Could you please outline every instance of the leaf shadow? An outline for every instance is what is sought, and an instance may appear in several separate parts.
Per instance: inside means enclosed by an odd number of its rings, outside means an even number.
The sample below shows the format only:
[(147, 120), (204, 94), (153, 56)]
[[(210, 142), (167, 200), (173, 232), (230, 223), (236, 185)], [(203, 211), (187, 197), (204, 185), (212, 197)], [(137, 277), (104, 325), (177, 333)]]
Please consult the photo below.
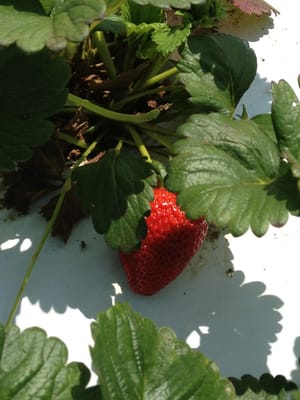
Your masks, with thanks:
[(296, 337), (295, 340), (293, 349), (295, 357), (295, 369), (291, 372), (292, 380), (296, 383), (299, 388), (300, 386), (300, 337)]
[(266, 287), (262, 282), (246, 282), (244, 273), (240, 271), (233, 271), (232, 255), (226, 238), (223, 234), (211, 241), (206, 241), (204, 246), (181, 276), (163, 291), (155, 296), (154, 302), (146, 304), (147, 299), (133, 300), (131, 295), (125, 294), (127, 298), (136, 310), (155, 320), (159, 326), (169, 326), (174, 329), (179, 338), (186, 340), (193, 348), (197, 348), (218, 365), (223, 376), (240, 376), (247, 373), (257, 376), (269, 371), (267, 364), (267, 358), (271, 351), (270, 344), (277, 340), (276, 334), (281, 331), (280, 321), (282, 317), (279, 310), (284, 303), (276, 296), (264, 294)]
[[(100, 236), (93, 231), (91, 221), (87, 218), (76, 227), (66, 247), (60, 240), (53, 238), (49, 239), (39, 259), (25, 292), (30, 303), (45, 313), (63, 314), (69, 325), (73, 341), (75, 336), (80, 342), (82, 326), (76, 326), (68, 312), (68, 308), (77, 309), (87, 318), (95, 318), (98, 312), (106, 310), (111, 305), (113, 300), (130, 303), (134, 310), (154, 320), (158, 326), (170, 326), (180, 339), (187, 340), (192, 347), (197, 348), (209, 358), (215, 361), (220, 368), (223, 376), (239, 376), (246, 373), (256, 376), (268, 371), (267, 358), (270, 353), (270, 343), (276, 341), (276, 334), (281, 330), (279, 310), (283, 303), (278, 297), (264, 294), (265, 286), (262, 282), (246, 282), (242, 271), (233, 271), (233, 257), (225, 235), (216, 233), (211, 235), (183, 273), (162, 291), (152, 297), (145, 297), (132, 293), (128, 287), (125, 274), (120, 264), (117, 253), (111, 250)], [(44, 225), (39, 215), (31, 214), (5, 224), (0, 234), (0, 250), (0, 321), (5, 321), (23, 276), (27, 264), (43, 231)], [(3, 251), (3, 242), (19, 239), (15, 246)], [(25, 239), (32, 241), (32, 247), (25, 251), (21, 251)], [(29, 325), (41, 325), (38, 315), (35, 321), (26, 322), (26, 315), (21, 320)], [(113, 283), (118, 283), (122, 289), (123, 294), (117, 295), (113, 289)], [(21, 309), (19, 313), (27, 312)], [(86, 320), (87, 326), (91, 322)]]

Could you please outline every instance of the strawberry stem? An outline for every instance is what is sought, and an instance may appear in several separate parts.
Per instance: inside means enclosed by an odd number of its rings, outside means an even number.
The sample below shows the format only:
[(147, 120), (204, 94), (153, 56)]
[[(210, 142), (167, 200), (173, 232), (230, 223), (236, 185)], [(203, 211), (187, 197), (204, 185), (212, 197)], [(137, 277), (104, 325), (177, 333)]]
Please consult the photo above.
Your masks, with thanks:
[(110, 54), (103, 32), (99, 31), (95, 31), (92, 36), (92, 39), (97, 50), (98, 54), (102, 61), (111, 79), (115, 80), (117, 78), (117, 74), (114, 63)]
[(157, 118), (160, 113), (159, 109), (155, 109), (143, 114), (128, 114), (116, 112), (105, 108), (93, 103), (87, 99), (83, 99), (69, 92), (67, 101), (67, 105), (75, 105), (78, 107), (82, 107), (91, 112), (105, 118), (110, 119), (121, 122), (136, 124), (147, 122)]
[(86, 149), (88, 147), (84, 140), (79, 140), (69, 135), (64, 133), (65, 132), (59, 132), (58, 131), (57, 136), (59, 139), (64, 141), (70, 144), (72, 144), (81, 148)]
[(14, 317), (19, 306), (31, 275), (38, 258), (50, 234), (58, 216), (60, 211), (66, 194), (71, 189), (72, 181), (71, 177), (72, 171), (80, 165), (88, 156), (93, 150), (99, 141), (99, 137), (97, 140), (91, 143), (91, 144), (81, 156), (74, 165), (73, 169), (69, 173), (60, 192), (56, 205), (51, 217), (46, 226), (45, 230), (39, 243), (36, 250), (32, 256), (29, 263), (24, 277), (16, 297), (8, 318), (5, 325), (6, 330), (8, 330), (12, 323)]
[(146, 161), (152, 163), (152, 161), (151, 157), (138, 132), (134, 126), (126, 124), (126, 128), (131, 135), (136, 145), (137, 146), (142, 157), (146, 159)]

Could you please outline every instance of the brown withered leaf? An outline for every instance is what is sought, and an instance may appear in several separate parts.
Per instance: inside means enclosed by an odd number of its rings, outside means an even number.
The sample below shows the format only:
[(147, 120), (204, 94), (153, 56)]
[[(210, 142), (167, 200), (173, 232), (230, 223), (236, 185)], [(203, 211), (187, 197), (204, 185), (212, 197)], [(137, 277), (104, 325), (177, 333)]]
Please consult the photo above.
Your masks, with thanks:
[(16, 209), (19, 213), (23, 214), (27, 213), (32, 203), (33, 203), (52, 191), (56, 189), (57, 187), (51, 184), (42, 177), (23, 171), (19, 170), (11, 173), (4, 174), (4, 184), (6, 187), (6, 191), (4, 195), (3, 202), (3, 206), (8, 209), (12, 208)]
[[(77, 194), (73, 186), (70, 191), (67, 192), (65, 197), (61, 208), (52, 230), (52, 235), (60, 237), (65, 243), (67, 242), (75, 225), (82, 219), (87, 215), (84, 212)], [(53, 197), (40, 211), (40, 212), (48, 222), (52, 215), (57, 202), (58, 196)]]
[(29, 161), (19, 164), (19, 169), (15, 171), (3, 174), (3, 179), (6, 190), (3, 201), (3, 205), (7, 208), (14, 208), (20, 213), (26, 214), (33, 203), (59, 187), (53, 181), (61, 182), (62, 176), (65, 166), (65, 161), (63, 152), (59, 142), (53, 137), (47, 144), (35, 149), (32, 157)]
[(274, 12), (274, 14), (278, 14), (279, 12), (273, 7), (263, 0), (231, 0), (234, 6), (238, 7), (241, 11), (247, 14), (252, 15), (260, 16), (265, 15), (271, 15), (271, 12)]

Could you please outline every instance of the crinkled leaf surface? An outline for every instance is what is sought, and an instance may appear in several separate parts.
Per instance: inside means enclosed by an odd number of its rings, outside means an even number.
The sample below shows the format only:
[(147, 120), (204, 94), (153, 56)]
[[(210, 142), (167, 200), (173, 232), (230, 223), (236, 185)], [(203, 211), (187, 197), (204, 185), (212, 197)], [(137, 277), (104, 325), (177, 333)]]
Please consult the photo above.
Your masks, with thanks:
[(191, 25), (184, 26), (183, 28), (174, 27), (170, 27), (166, 24), (160, 24), (157, 29), (155, 29), (151, 36), (153, 41), (156, 45), (159, 52), (166, 56), (176, 50), (186, 39), (190, 33)]
[(151, 165), (142, 159), (129, 152), (124, 151), (118, 152), (114, 150), (110, 150), (96, 163), (89, 164), (76, 169), (73, 174), (73, 178), (77, 183), (78, 194), (87, 212), (91, 214), (95, 228), (98, 233), (105, 234), (106, 239), (113, 248), (120, 248), (127, 252), (137, 245), (140, 239), (146, 235), (146, 225), (143, 217), (149, 212), (150, 208), (149, 202), (153, 199), (153, 192), (147, 180), (153, 173)]
[(25, 330), (21, 333), (17, 327), (13, 326), (6, 332), (3, 325), (0, 325), (0, 396), (1, 400), (31, 400), (35, 399), (48, 400), (68, 400), (74, 399), (73, 395), (77, 392), (82, 392), (81, 400), (84, 400), (84, 388), (88, 382), (90, 374), (88, 370), (83, 364), (77, 363), (71, 363), (67, 365), (67, 349), (63, 342), (56, 338), (47, 338), (46, 333), (42, 330), (38, 328), (30, 328)]
[(300, 159), (300, 103), (294, 91), (286, 81), (282, 80), (277, 83), (273, 83), (272, 88), (273, 95), (272, 110), (272, 119), (279, 144), (282, 150), (288, 149), (293, 153), (296, 158)]
[(289, 211), (299, 215), (300, 203), (300, 198), (297, 188), (297, 181), (291, 175), (285, 162), (281, 161), (276, 144), (259, 127), (253, 120), (233, 120), (224, 114), (212, 114), (206, 115), (194, 115), (184, 124), (178, 130), (179, 135), (187, 137), (175, 144), (173, 150), (176, 155), (170, 162), (168, 173), (167, 186), (171, 191), (180, 192), (177, 199), (189, 218), (195, 219), (203, 215), (207, 218), (208, 222), (219, 227), (227, 227), (233, 235), (241, 235), (250, 227), (257, 236), (261, 236), (267, 231), (269, 224), (280, 226), (287, 222)]
[(16, 161), (25, 161), (31, 157), (31, 148), (47, 141), (52, 133), (54, 128), (53, 124), (47, 119), (62, 109), (67, 97), (66, 86), (70, 75), (69, 68), (64, 59), (60, 57), (53, 57), (47, 49), (35, 54), (28, 55), (12, 45), (11, 47), (0, 49), (0, 91), (2, 100), (0, 110), (0, 170), (14, 169)]
[(178, 77), (183, 83), (191, 96), (191, 100), (195, 103), (212, 110), (233, 113), (241, 97), (249, 87), (255, 77), (257, 65), (255, 54), (246, 41), (239, 38), (223, 34), (207, 34), (196, 37), (192, 37), (188, 39), (185, 46), (181, 52), (182, 59), (178, 62), (177, 66), (180, 72)]
[(217, 400), (234, 399), (233, 389), (228, 380), (221, 378), (218, 369), (214, 363), (206, 359), (201, 353), (191, 350), (186, 343), (177, 339), (173, 331), (167, 328), (158, 329), (151, 320), (144, 318), (135, 312), (127, 305), (118, 303), (105, 312), (98, 315), (96, 322), (92, 324), (92, 333), (95, 343), (91, 351), (93, 364), (99, 376), (101, 389), (104, 400), (116, 399), (121, 400), (138, 400), (142, 399), (153, 400), (181, 400), (185, 399), (196, 400)]
[(170, 8), (172, 7), (182, 9), (189, 9), (191, 5), (196, 4), (202, 4), (206, 2), (206, 0), (132, 0), (132, 1), (141, 5), (146, 5), (150, 4), (157, 7), (164, 8)]
[(252, 15), (252, 14), (258, 16), (265, 15), (263, 14), (270, 15), (272, 11), (276, 14), (279, 12), (273, 7), (263, 0), (232, 0), (232, 3), (242, 11), (247, 14)]
[(49, 15), (51, 11), (55, 6), (55, 0), (39, 0), (40, 3), (46, 15)]
[(272, 89), (273, 93), (272, 116), (273, 123), (283, 157), (287, 159), (291, 168), (291, 170), (294, 176), (299, 179), (298, 184), (300, 191), (300, 129), (299, 131), (300, 123), (300, 103), (294, 91), (286, 81), (282, 80), (277, 83), (273, 83)]
[(105, 0), (66, 0), (42, 1), (39, 8), (30, 6), (34, 1), (6, 0), (0, 0), (0, 45), (7, 46), (14, 43), (26, 52), (33, 52), (41, 50), (46, 46), (55, 51), (65, 48), (68, 41), (80, 42), (88, 36), (89, 32), (89, 24), (93, 21), (102, 17), (106, 9)]

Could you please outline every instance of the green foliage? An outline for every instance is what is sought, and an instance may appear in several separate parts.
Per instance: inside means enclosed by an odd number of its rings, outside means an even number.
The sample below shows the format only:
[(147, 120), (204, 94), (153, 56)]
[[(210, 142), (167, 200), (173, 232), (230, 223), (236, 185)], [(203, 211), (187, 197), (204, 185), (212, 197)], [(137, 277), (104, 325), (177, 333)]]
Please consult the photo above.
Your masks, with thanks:
[(277, 84), (273, 83), (273, 95), (274, 99), (272, 105), (272, 118), (280, 149), (284, 158), (288, 160), (293, 176), (298, 179), (298, 187), (300, 191), (300, 135), (299, 131), (300, 121), (300, 104), (296, 95), (288, 83), (282, 80)]
[(256, 235), (260, 236), (265, 233), (270, 223), (277, 226), (283, 225), (288, 220), (288, 211), (292, 211), (299, 209), (300, 201), (295, 180), (288, 171), (284, 162), (280, 161), (280, 155), (277, 147), (255, 122), (248, 120), (233, 120), (227, 116), (213, 113), (208, 115), (193, 115), (188, 121), (179, 128), (178, 133), (187, 137), (174, 145), (173, 150), (177, 155), (170, 163), (167, 185), (170, 190), (179, 192), (178, 201), (190, 218), (195, 219), (204, 214), (208, 221), (215, 225), (228, 228), (233, 235), (242, 235), (250, 226)]
[[(241, 235), (250, 227), (257, 236), (263, 235), (270, 224), (281, 226), (287, 221), (289, 213), (300, 215), (300, 105), (296, 95), (285, 81), (273, 84), (272, 115), (259, 115), (248, 120), (246, 108), (239, 120), (235, 115), (236, 106), (253, 81), (256, 73), (256, 58), (246, 41), (228, 35), (211, 33), (190, 36), (194, 27), (211, 27), (214, 19), (222, 15), (224, 2), (199, 0), (0, 0), (0, 90), (2, 101), (0, 111), (0, 170), (12, 170), (32, 157), (32, 149), (46, 144), (50, 137), (61, 144), (58, 154), (51, 154), (48, 161), (61, 160), (60, 156), (74, 167), (72, 178), (84, 209), (91, 215), (96, 231), (103, 234), (110, 247), (128, 252), (136, 248), (146, 233), (145, 217), (149, 214), (153, 194), (152, 187), (164, 179), (167, 187), (178, 194), (178, 202), (190, 218), (195, 219), (202, 215), (215, 226), (228, 229), (233, 235)], [(80, 363), (66, 364), (68, 350), (58, 339), (47, 338), (45, 332), (37, 328), (28, 329), (22, 333), (14, 326), (6, 330), (0, 324), (0, 400), (34, 399), (79, 400), (104, 399), (217, 400), (234, 399), (273, 400), (300, 399), (299, 391), (288, 392), (293, 388), (282, 378), (265, 376), (258, 381), (249, 376), (231, 382), (221, 377), (215, 364), (200, 353), (193, 351), (168, 328), (159, 329), (149, 320), (132, 311), (129, 306), (118, 304), (99, 316), (91, 328), (95, 342), (91, 351), (93, 362), (100, 379), (100, 385), (86, 389), (89, 373)], [(165, 9), (180, 8), (178, 24), (170, 25), (165, 17)], [(177, 63), (168, 57), (178, 50), (181, 57)], [(98, 161), (90, 160), (91, 152), (97, 146)], [(133, 146), (142, 154), (137, 157)], [(87, 160), (83, 166), (79, 166), (81, 160)]]
[(186, 343), (177, 339), (173, 331), (167, 328), (158, 329), (150, 320), (142, 317), (125, 304), (117, 304), (98, 316), (96, 322), (92, 324), (92, 333), (95, 343), (91, 351), (92, 358), (94, 366), (100, 379), (100, 384), (103, 400), (114, 399), (140, 400), (141, 398), (167, 400), (181, 400), (185, 399), (204, 400), (217, 400), (234, 399), (233, 388), (227, 380), (220, 377), (219, 371), (214, 363), (208, 360), (201, 354), (190, 349)]
[[(1, 18), (0, 31), (0, 45), (7, 46), (16, 43), (18, 47), (27, 52), (35, 52), (41, 50), (46, 46), (52, 50), (57, 51), (65, 48), (68, 41), (80, 42), (88, 36), (89, 32), (89, 24), (93, 21), (102, 17), (106, 9), (104, 0), (84, 0), (44, 1), (40, 2), (42, 7), (35, 6), (34, 10), (27, 2), (1, 0), (0, 3), (0, 14)], [(36, 3), (31, 0), (30, 4)]]
[(0, 396), (1, 400), (30, 400), (34, 399), (49, 400), (63, 400), (74, 399), (74, 395), (83, 391), (89, 380), (90, 373), (86, 367), (80, 363), (73, 363), (67, 364), (67, 350), (65, 345), (58, 338), (47, 338), (46, 333), (42, 330), (38, 328), (31, 328), (27, 329), (21, 333), (17, 327), (13, 325), (7, 332), (1, 324), (0, 327), (0, 358), (1, 362), (0, 381)]
[(254, 52), (244, 40), (224, 34), (209, 34), (189, 38), (186, 45), (181, 52), (182, 60), (178, 62), (179, 78), (185, 86), (191, 97), (192, 102), (214, 111), (233, 113), (241, 97), (249, 87), (255, 77), (257, 64)]
[(129, 251), (133, 248), (137, 246), (139, 240), (145, 236), (146, 232), (146, 226), (144, 217), (149, 211), (150, 207), (149, 202), (153, 197), (153, 192), (147, 180), (153, 173), (151, 165), (142, 159), (129, 152), (110, 150), (97, 162), (83, 166), (75, 170), (73, 174), (73, 178), (76, 182), (78, 191), (82, 202), (86, 210), (91, 214), (96, 231), (105, 235), (107, 241), (114, 248), (121, 248), (125, 251)]
[(165, 8), (167, 9), (172, 7), (182, 9), (188, 9), (190, 8), (192, 4), (202, 4), (206, 2), (206, 0), (132, 0), (132, 1), (141, 5), (148, 5), (148, 4), (152, 5), (156, 7)]
[(161, 24), (163, 25), (157, 27), (157, 29), (153, 32), (152, 37), (153, 42), (157, 45), (157, 50), (165, 56), (175, 51), (179, 46), (183, 44), (189, 35), (191, 31), (191, 25), (189, 24), (181, 28), (177, 27), (170, 27), (165, 24)]
[(26, 54), (14, 46), (0, 49), (0, 93), (3, 100), (0, 110), (0, 170), (9, 170), (14, 168), (17, 161), (24, 161), (31, 157), (31, 148), (42, 144), (47, 141), (54, 130), (54, 124), (50, 122), (49, 118), (62, 109), (67, 97), (66, 85), (70, 75), (69, 68), (64, 59), (60, 57), (53, 57), (47, 50), (31, 55)]
[(7, 331), (0, 324), (0, 359), (1, 363), (0, 380), (0, 392), (1, 400), (29, 400), (33, 399), (50, 400), (109, 400), (113, 399), (124, 400), (158, 399), (167, 400), (299, 400), (299, 392), (294, 383), (279, 375), (275, 377), (264, 373), (259, 379), (245, 374), (241, 379), (233, 378), (226, 379), (220, 376), (218, 368), (214, 362), (208, 359), (199, 351), (191, 350), (185, 342), (176, 338), (175, 333), (168, 327), (159, 328), (149, 319), (133, 311), (128, 304), (118, 303), (104, 312), (98, 314), (96, 321), (90, 324), (94, 343), (90, 350), (94, 370), (100, 380), (98, 385), (86, 388), (91, 373), (82, 363), (74, 362), (67, 364), (67, 348), (58, 338), (47, 338), (45, 332), (38, 328), (29, 328), (21, 333), (17, 326), (13, 326)]

